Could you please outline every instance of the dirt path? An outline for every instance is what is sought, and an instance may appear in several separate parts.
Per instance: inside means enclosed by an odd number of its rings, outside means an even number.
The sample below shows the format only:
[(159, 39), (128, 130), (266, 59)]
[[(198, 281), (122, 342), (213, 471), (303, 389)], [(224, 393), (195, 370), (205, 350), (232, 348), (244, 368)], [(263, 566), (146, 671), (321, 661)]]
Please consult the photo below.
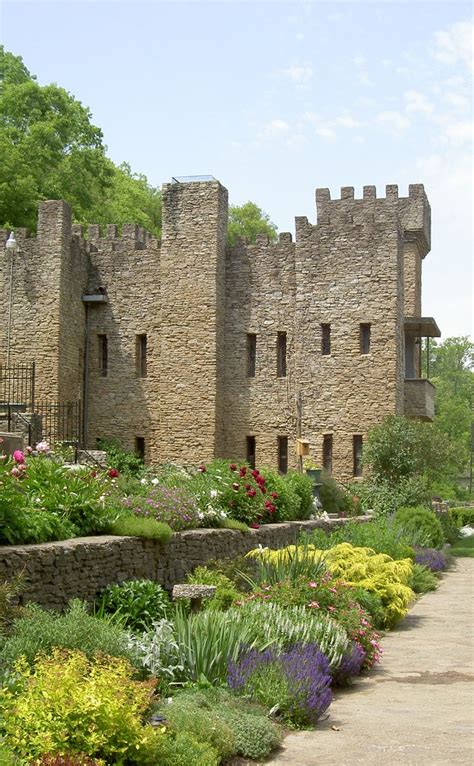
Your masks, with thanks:
[(349, 689), (338, 693), (329, 710), (329, 719), (319, 724), (316, 730), (290, 734), (284, 741), (284, 747), (268, 764), (284, 766), (350, 766), (356, 764), (400, 764), (404, 766), (429, 766), (445, 764), (474, 766), (474, 642), (473, 637), (474, 615), (474, 559), (457, 559), (456, 568), (445, 576), (437, 592), (425, 595), (414, 607), (403, 623), (383, 640), (384, 655), (380, 666), (358, 681)]

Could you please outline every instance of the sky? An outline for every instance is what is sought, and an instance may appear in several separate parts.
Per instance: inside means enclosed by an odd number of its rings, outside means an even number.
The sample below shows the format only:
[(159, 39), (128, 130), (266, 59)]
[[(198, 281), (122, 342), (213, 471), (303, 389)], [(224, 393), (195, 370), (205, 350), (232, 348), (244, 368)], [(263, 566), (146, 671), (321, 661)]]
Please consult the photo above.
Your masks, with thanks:
[(354, 186), (356, 197), (362, 196), (362, 185), (377, 185), (377, 196), (385, 196), (385, 184), (398, 184), (401, 196), (407, 196), (409, 183), (424, 183), (432, 208), (432, 250), (423, 263), (423, 316), (435, 316), (444, 338), (472, 333), (472, 45), (473, 25), (471, 4), (453, 1), (296, 1), (186, 2), (87, 0), (81, 2), (0, 0), (0, 33), (6, 49), (21, 57), (42, 84), (57, 82), (90, 108), (94, 124), (102, 129), (110, 158), (117, 163), (128, 161), (134, 171), (144, 173), (155, 186), (177, 175), (212, 174), (228, 188), (231, 205), (253, 200), (266, 211), (281, 231), (294, 231), (294, 216), (305, 215), (316, 224), (314, 188), (329, 186), (332, 198), (339, 198), (341, 186)]

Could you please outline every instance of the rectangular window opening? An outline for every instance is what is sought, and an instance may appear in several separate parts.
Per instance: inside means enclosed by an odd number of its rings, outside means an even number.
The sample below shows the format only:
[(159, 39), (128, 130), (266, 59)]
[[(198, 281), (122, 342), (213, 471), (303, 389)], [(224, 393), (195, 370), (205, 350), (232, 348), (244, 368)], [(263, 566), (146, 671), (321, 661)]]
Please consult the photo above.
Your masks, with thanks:
[(371, 323), (360, 323), (360, 354), (370, 354), (371, 329)]
[(107, 377), (108, 373), (108, 338), (106, 334), (98, 334), (99, 350), (99, 369), (101, 377)]
[(324, 434), (323, 437), (323, 457), (322, 462), (324, 470), (330, 475), (332, 474), (333, 448), (333, 434)]
[(137, 455), (140, 459), (144, 461), (145, 457), (145, 441), (144, 437), (138, 437), (138, 435), (135, 439), (135, 451)]
[(286, 377), (287, 371), (286, 355), (287, 351), (287, 336), (286, 332), (278, 332), (277, 337), (277, 377)]
[(256, 371), (256, 350), (257, 338), (256, 334), (252, 333), (247, 333), (247, 377), (255, 377)]
[(362, 476), (362, 435), (353, 435), (353, 473), (354, 477), (358, 477)]
[(246, 436), (246, 459), (249, 465), (254, 469), (256, 461), (256, 440), (255, 436)]
[(136, 336), (136, 366), (137, 376), (143, 378), (147, 377), (147, 334), (141, 334)]
[(331, 325), (325, 323), (321, 325), (321, 351), (322, 355), (331, 355)]
[(288, 470), (288, 436), (278, 436), (278, 469), (281, 474), (286, 474)]

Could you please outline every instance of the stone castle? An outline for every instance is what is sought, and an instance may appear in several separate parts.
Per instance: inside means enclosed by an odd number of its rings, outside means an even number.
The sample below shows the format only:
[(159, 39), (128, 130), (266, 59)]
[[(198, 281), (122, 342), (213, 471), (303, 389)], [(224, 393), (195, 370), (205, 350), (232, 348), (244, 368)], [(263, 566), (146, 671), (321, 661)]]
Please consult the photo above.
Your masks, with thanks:
[(377, 198), (375, 187), (364, 187), (362, 199), (355, 199), (352, 186), (341, 189), (341, 199), (331, 200), (328, 189), (316, 189), (317, 225), (297, 216), (295, 242), (290, 233), (281, 233), (275, 245), (262, 235), (252, 246), (242, 241), (232, 248), (226, 246), (228, 203), (226, 190), (217, 180), (205, 178), (163, 185), (163, 228), (160, 242), (136, 225), (108, 226), (104, 237), (97, 226), (72, 226), (69, 205), (58, 200), (41, 202), (36, 238), (17, 229), (18, 253), (4, 249), (8, 232), (0, 231), (0, 363), (35, 362), (35, 400), (81, 404), (81, 441), (92, 449), (101, 437), (118, 437), (126, 448), (140, 452), (152, 463), (173, 461), (191, 465), (217, 457), (244, 459), (283, 470), (297, 465), (296, 436), (309, 440), (312, 459), (343, 481), (361, 474), (361, 456), (367, 431), (391, 412), (430, 420), (434, 413), (432, 383), (421, 377), (419, 340), (423, 336), (440, 336), (435, 321), (421, 316), (421, 262), (430, 249), (430, 209), (423, 185), (410, 185), (408, 197), (399, 197), (397, 186), (387, 186), (385, 198)]

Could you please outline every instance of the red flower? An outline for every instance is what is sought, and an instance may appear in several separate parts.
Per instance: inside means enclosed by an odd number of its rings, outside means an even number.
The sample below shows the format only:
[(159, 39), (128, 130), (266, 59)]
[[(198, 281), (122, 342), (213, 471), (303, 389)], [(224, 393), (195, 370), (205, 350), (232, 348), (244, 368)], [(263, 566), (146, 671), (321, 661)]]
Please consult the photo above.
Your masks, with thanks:
[(252, 488), (250, 484), (246, 484), (245, 486), (245, 490), (248, 491), (251, 489), (252, 489)]
[(238, 491), (240, 488), (240, 487), (239, 483), (235, 482), (232, 485), (232, 489), (233, 487), (234, 491)]
[(266, 489), (265, 486), (262, 485), (260, 486), (260, 490), (264, 495), (267, 491)]
[(117, 469), (113, 468), (112, 468), (108, 470), (108, 476), (113, 479), (113, 478), (117, 478), (119, 476), (119, 472)]
[(94, 470), (90, 472), (90, 476), (93, 478), (95, 478), (97, 476), (97, 472), (98, 471)]
[(247, 470), (248, 469), (244, 466), (243, 465), (240, 469), (239, 473), (241, 478), (245, 477)]
[(255, 469), (251, 471), (251, 474), (254, 479), (256, 479), (257, 476), (259, 476), (259, 471)]
[(203, 473), (207, 471), (206, 466), (203, 464), (202, 464), (198, 466), (198, 471), (202, 472)]
[(250, 497), (254, 497), (256, 494), (256, 490), (254, 489), (249, 489), (251, 490), (247, 491), (247, 496)]
[(229, 465), (229, 469), (234, 472), (237, 470), (237, 466), (233, 463)]
[(273, 499), (277, 499), (278, 498), (278, 494), (276, 492), (272, 492), (271, 495), (271, 496)]
[(259, 529), (260, 527), (259, 523), (253, 522), (248, 526), (253, 529)]
[(259, 475), (255, 478), (256, 483), (257, 483), (262, 486), (265, 484), (265, 479), (263, 476)]

